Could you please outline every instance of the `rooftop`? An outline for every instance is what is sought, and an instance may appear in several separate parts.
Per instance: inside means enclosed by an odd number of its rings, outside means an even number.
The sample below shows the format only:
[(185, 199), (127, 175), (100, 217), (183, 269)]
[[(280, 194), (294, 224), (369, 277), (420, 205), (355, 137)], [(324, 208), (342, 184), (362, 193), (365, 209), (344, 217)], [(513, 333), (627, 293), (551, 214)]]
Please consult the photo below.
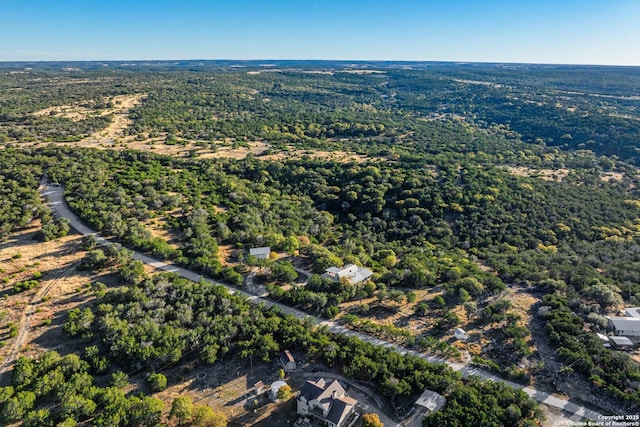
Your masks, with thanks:
[(633, 342), (627, 337), (621, 336), (613, 336), (609, 338), (615, 345), (622, 346), (633, 346)]
[(311, 381), (307, 381), (300, 392), (299, 398), (303, 397), (307, 402), (316, 401), (313, 411), (323, 418), (323, 413), (327, 413), (326, 420), (336, 425), (341, 425), (349, 415), (353, 407), (357, 404), (356, 400), (345, 395), (345, 390), (337, 379), (327, 385), (324, 379), (320, 379), (315, 382)]
[(429, 390), (425, 390), (415, 403), (417, 405), (426, 408), (431, 411), (436, 411), (443, 407), (447, 400), (441, 395), (433, 391)]
[(249, 253), (254, 256), (261, 255), (266, 255), (270, 254), (270, 247), (259, 247), (255, 248), (250, 248)]
[(295, 362), (295, 361), (289, 350), (285, 350), (281, 352), (281, 358), (286, 362)]
[(636, 331), (640, 331), (640, 318), (630, 317), (608, 317), (611, 324), (616, 330), (625, 331), (630, 331), (628, 330)]
[(331, 267), (326, 270), (325, 276), (337, 281), (343, 278), (348, 280), (350, 283), (355, 284), (359, 283), (368, 279), (373, 275), (372, 271), (364, 267), (357, 266), (353, 264), (349, 264), (341, 268), (337, 267)]
[(625, 312), (625, 316), (633, 318), (640, 318), (640, 307), (629, 307), (631, 308), (627, 308), (623, 311)]

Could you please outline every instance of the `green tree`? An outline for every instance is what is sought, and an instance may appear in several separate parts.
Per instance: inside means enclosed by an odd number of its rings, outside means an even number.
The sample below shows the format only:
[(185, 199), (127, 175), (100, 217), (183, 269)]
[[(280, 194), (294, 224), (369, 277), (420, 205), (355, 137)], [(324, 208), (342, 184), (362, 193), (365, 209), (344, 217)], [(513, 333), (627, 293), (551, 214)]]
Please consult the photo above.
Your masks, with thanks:
[(128, 425), (133, 425), (143, 427), (154, 427), (158, 425), (161, 420), (164, 405), (162, 401), (158, 399), (150, 397), (131, 397), (129, 400), (129, 406), (127, 409), (127, 417), (129, 421)]
[(275, 264), (271, 268), (271, 277), (275, 280), (280, 282), (287, 283), (292, 282), (298, 278), (298, 274), (293, 266), (290, 262), (280, 262)]
[(51, 427), (54, 425), (52, 420), (50, 420), (50, 411), (47, 409), (37, 409), (39, 410), (32, 411), (27, 414), (22, 421), (23, 421), (23, 427)]
[(106, 266), (108, 260), (105, 254), (102, 249), (95, 249), (88, 252), (82, 260), (79, 266), (79, 269), (88, 271), (97, 270), (101, 269)]
[(115, 371), (111, 376), (111, 385), (116, 388), (121, 389), (125, 388), (129, 383), (129, 378), (127, 374), (121, 371)]
[(194, 405), (192, 399), (188, 396), (180, 396), (175, 398), (172, 404), (170, 412), (168, 417), (175, 419), (179, 425), (185, 425), (191, 422), (193, 418), (194, 409)]
[(121, 265), (117, 270), (119, 276), (123, 283), (128, 284), (137, 284), (141, 282), (146, 276), (144, 268), (144, 263), (139, 260), (133, 260), (129, 262)]
[(227, 427), (227, 419), (221, 414), (214, 412), (212, 408), (206, 405), (197, 405), (194, 410), (193, 420), (191, 424), (192, 427)]
[(147, 380), (153, 392), (157, 392), (162, 391), (167, 388), (167, 378), (163, 374), (157, 373), (153, 373), (148, 376)]

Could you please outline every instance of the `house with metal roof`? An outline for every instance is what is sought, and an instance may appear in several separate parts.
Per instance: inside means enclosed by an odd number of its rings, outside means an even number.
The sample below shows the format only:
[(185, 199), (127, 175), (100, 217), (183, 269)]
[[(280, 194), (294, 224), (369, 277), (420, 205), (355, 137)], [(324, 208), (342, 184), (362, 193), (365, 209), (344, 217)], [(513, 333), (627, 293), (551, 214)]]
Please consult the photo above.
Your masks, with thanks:
[(625, 316), (627, 317), (634, 318), (640, 318), (640, 307), (629, 307), (631, 308), (626, 308), (624, 311)]
[(345, 390), (337, 380), (328, 384), (322, 378), (315, 382), (311, 381), (307, 381), (300, 392), (297, 398), (297, 413), (304, 416), (310, 416), (315, 418), (326, 424), (330, 427), (341, 427), (346, 426), (354, 413), (357, 402), (355, 399), (348, 397)]
[(633, 347), (635, 345), (634, 344), (628, 337), (624, 336), (614, 336), (610, 337), (611, 346), (612, 345), (619, 348)]
[(326, 270), (322, 277), (328, 278), (334, 282), (338, 282), (343, 279), (354, 285), (368, 280), (374, 273), (369, 269), (351, 264), (349, 264), (341, 268), (337, 267), (331, 267)]
[(613, 330), (614, 335), (619, 336), (627, 336), (640, 337), (640, 318), (632, 317), (607, 317), (608, 323), (609, 328)]

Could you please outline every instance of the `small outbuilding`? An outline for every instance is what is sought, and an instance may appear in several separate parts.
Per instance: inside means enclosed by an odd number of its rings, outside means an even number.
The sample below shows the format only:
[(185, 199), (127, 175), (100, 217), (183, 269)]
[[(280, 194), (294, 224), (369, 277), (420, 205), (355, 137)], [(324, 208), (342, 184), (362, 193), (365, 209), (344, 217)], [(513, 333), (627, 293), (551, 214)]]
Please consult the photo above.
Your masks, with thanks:
[(629, 348), (634, 346), (633, 342), (627, 337), (621, 336), (614, 336), (610, 337), (611, 344), (616, 347), (623, 348)]
[(268, 259), (270, 255), (271, 252), (270, 247), (259, 247), (255, 248), (250, 248), (249, 253), (252, 257), (253, 256), (258, 259)]
[(289, 351), (290, 350), (285, 350), (280, 353), (280, 363), (285, 372), (289, 373), (293, 371), (297, 368), (295, 359), (293, 357)]
[(456, 339), (460, 340), (464, 340), (468, 339), (468, 334), (464, 330), (460, 328), (456, 328), (454, 331), (454, 335)]

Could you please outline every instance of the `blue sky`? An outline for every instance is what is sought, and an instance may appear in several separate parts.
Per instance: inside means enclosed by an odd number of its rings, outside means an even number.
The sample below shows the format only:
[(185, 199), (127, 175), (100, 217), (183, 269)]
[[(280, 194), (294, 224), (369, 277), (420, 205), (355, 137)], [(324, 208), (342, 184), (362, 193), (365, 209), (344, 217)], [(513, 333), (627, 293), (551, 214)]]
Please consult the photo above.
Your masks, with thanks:
[(229, 59), (329, 59), (462, 61), (640, 65), (640, 0), (456, 0), (444, 1), (422, 0), (272, 0), (205, 1), (201, 0), (83, 0), (0, 0), (0, 61), (29, 60)]

